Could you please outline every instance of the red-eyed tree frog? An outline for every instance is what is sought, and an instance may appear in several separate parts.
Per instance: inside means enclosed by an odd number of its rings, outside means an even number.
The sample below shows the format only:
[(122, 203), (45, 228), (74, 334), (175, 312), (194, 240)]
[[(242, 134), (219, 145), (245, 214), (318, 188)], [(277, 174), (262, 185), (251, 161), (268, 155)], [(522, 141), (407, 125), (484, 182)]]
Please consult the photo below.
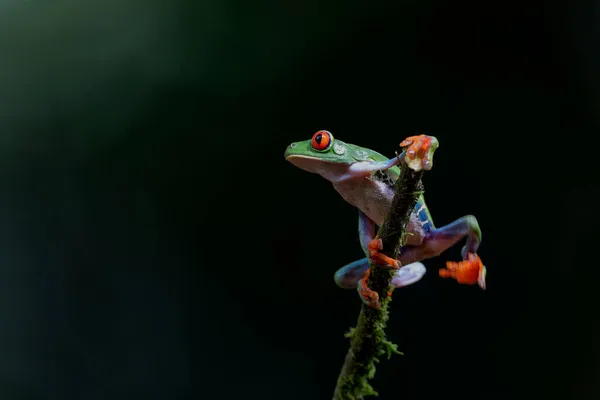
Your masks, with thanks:
[(481, 242), (482, 236), (477, 219), (471, 215), (464, 216), (445, 226), (436, 229), (423, 196), (419, 197), (406, 228), (408, 234), (397, 261), (393, 260), (379, 253), (381, 243), (376, 236), (376, 230), (383, 222), (391, 205), (394, 194), (394, 184), (400, 174), (400, 168), (410, 167), (416, 170), (431, 170), (433, 163), (433, 154), (439, 145), (436, 137), (424, 135), (412, 136), (400, 143), (400, 147), (406, 148), (399, 156), (390, 159), (372, 150), (336, 140), (330, 132), (322, 130), (315, 133), (311, 139), (289, 144), (284, 155), (285, 159), (303, 170), (318, 174), (332, 183), (336, 191), (350, 204), (358, 209), (358, 228), (360, 244), (367, 257), (353, 262), (339, 269), (334, 276), (336, 284), (343, 288), (358, 288), (364, 302), (372, 307), (375, 300), (366, 285), (366, 278), (369, 272), (369, 261), (387, 265), (396, 270), (392, 282), (393, 287), (402, 287), (420, 280), (425, 273), (425, 267), (420, 261), (439, 255), (466, 236), (466, 243), (462, 249), (460, 262), (447, 262), (447, 269), (440, 270), (440, 276), (453, 278), (464, 284), (477, 284), (484, 289), (486, 270), (476, 253)]

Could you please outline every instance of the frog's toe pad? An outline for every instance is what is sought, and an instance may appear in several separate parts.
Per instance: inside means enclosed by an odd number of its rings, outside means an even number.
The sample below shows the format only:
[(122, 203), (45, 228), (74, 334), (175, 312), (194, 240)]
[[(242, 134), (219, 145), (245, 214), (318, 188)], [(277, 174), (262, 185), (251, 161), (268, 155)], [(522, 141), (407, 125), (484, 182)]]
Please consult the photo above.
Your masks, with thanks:
[(395, 288), (399, 288), (410, 285), (420, 280), (426, 273), (426, 269), (423, 263), (419, 262), (413, 262), (415, 263), (408, 264), (395, 271), (394, 275), (392, 279), (392, 284)]
[(411, 136), (400, 143), (400, 147), (407, 147), (406, 152), (405, 161), (408, 166), (415, 171), (427, 170), (431, 170), (433, 165), (433, 154), (438, 146), (437, 138), (423, 134), (421, 135)]
[(380, 309), (379, 294), (368, 287), (366, 283), (366, 278), (358, 282), (357, 290), (363, 303), (368, 306), (375, 309)]

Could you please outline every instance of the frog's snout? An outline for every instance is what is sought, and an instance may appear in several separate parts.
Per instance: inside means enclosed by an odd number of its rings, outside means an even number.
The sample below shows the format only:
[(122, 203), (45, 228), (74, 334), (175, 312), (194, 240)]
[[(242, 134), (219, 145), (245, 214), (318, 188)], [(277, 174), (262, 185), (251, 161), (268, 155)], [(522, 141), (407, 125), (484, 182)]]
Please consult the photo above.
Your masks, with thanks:
[(286, 149), (285, 154), (284, 152), (284, 157), (286, 158), (290, 155), (291, 155), (293, 151), (297, 145), (296, 143), (291, 143)]

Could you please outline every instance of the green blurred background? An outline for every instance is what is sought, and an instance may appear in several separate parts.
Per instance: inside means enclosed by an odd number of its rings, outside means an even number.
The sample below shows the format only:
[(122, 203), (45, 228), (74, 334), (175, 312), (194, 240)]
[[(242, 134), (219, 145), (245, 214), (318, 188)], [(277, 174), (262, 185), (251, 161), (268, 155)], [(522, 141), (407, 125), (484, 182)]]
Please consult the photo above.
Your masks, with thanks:
[(395, 293), (388, 334), (406, 355), (381, 363), (374, 384), (384, 399), (528, 399), (551, 395), (565, 399), (597, 399), (600, 395), (598, 270), (593, 251), (599, 236), (597, 205), (600, 199), (593, 145), (598, 131), (600, 67), (597, 5), (541, 2), (317, 1), (65, 1), (3, 0), (0, 4), (0, 391), (1, 399), (330, 399), (348, 344), (342, 334), (355, 323), (361, 305), (355, 292), (338, 289), (331, 278), (338, 267), (361, 256), (356, 230), (356, 214), (324, 180), (294, 168), (282, 159), (288, 143), (309, 138), (318, 129), (329, 129), (338, 138), (392, 155), (403, 137), (424, 132), (440, 139), (434, 170), (424, 176), (428, 203), (438, 226), (470, 213), (477, 215), (485, 236), (480, 254), (489, 269), (487, 293), (437, 278), (437, 269), (459, 257), (459, 246), (427, 264), (430, 271), (422, 281)]

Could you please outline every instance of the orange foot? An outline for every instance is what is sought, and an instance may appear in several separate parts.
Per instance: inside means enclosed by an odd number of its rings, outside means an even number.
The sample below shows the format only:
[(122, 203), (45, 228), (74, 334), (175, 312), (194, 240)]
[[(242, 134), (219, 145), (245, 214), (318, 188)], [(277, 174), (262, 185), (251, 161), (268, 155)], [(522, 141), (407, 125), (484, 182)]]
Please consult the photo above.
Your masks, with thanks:
[(420, 135), (412, 136), (408, 137), (400, 143), (400, 147), (410, 146), (406, 150), (405, 160), (408, 166), (416, 171), (425, 170), (430, 170), (433, 165), (432, 157), (439, 144), (435, 137), (422, 134)]
[(451, 278), (456, 279), (459, 284), (473, 285), (477, 283), (482, 289), (486, 290), (486, 284), (485, 280), (486, 276), (486, 269), (478, 255), (473, 253), (468, 253), (467, 259), (462, 261), (456, 262), (449, 261), (445, 264), (447, 269), (442, 269), (439, 271), (439, 275), (444, 278)]
[(370, 289), (367, 284), (367, 281), (370, 274), (370, 267), (365, 273), (363, 277), (359, 282), (358, 287), (358, 291), (363, 302), (368, 306), (375, 309), (379, 310), (380, 308), (379, 297), (378, 293)]
[(375, 237), (368, 245), (369, 254), (372, 262), (385, 267), (393, 269), (400, 269), (400, 262), (379, 252), (383, 247), (382, 241), (379, 237)]

